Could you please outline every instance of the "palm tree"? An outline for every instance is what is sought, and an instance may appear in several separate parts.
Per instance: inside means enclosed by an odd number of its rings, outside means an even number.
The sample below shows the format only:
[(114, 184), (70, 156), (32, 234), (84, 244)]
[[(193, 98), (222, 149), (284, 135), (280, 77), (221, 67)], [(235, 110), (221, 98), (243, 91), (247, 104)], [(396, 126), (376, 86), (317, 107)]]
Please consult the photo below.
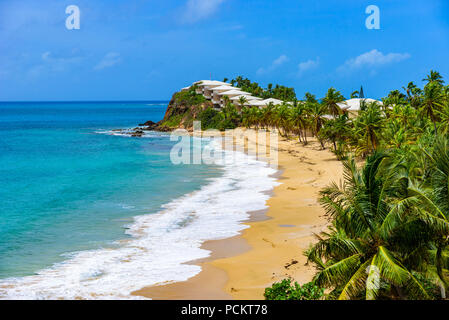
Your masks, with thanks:
[(240, 110), (242, 110), (247, 102), (248, 102), (247, 98), (244, 96), (240, 96), (239, 98)]
[(250, 108), (246, 107), (245, 107), (241, 109), (242, 121), (242, 125), (246, 127), (246, 128), (250, 128), (251, 127), (250, 112)]
[(327, 121), (323, 127), (321, 131), (321, 135), (326, 139), (332, 142), (334, 150), (337, 154), (339, 149), (337, 146), (337, 141), (340, 147), (346, 139), (351, 127), (348, 116), (344, 114), (338, 117)]
[(359, 93), (360, 95), (359, 91), (355, 90), (357, 91), (353, 91), (350, 96), (351, 99), (355, 98), (359, 98)]
[(275, 107), (273, 103), (271, 101), (265, 108), (261, 109), (261, 121), (263, 126), (268, 129), (270, 127), (275, 125), (275, 121), (274, 117), (275, 111)]
[(290, 115), (290, 119), (293, 125), (296, 129), (298, 133), (299, 139), (299, 141), (303, 140), (304, 144), (307, 144), (307, 122), (308, 124), (307, 117), (307, 110), (304, 104), (298, 104), (297, 106), (292, 109)]
[[(289, 123), (290, 115), (290, 107), (288, 104), (284, 103), (282, 104), (277, 106), (276, 110), (275, 117), (276, 126), (279, 131), (280, 135), (286, 137), (290, 129)], [(282, 130), (283, 128), (283, 134), (282, 132), (281, 128)]]
[(371, 147), (372, 153), (376, 150), (378, 146), (380, 132), (383, 126), (383, 118), (379, 106), (376, 102), (372, 102), (367, 106), (366, 110), (360, 112), (358, 117), (355, 122), (355, 127), (356, 133), (364, 139)]
[(445, 135), (449, 134), (449, 102), (447, 99), (442, 106), (442, 109), (438, 111), (438, 116), (440, 120), (440, 126), (439, 126), (441, 133), (445, 134)]
[(327, 112), (327, 107), (317, 102), (306, 102), (306, 108), (308, 109), (310, 117), (310, 122), (313, 135), (317, 137), (321, 145), (322, 149), (325, 149), (324, 142), (321, 138), (319, 134), (320, 131), (326, 120), (325, 116)]
[(339, 103), (343, 102), (345, 99), (341, 93), (334, 88), (329, 88), (326, 95), (323, 99), (322, 102), (326, 107), (329, 113), (335, 116), (339, 115), (343, 112), (342, 111), (338, 104)]
[(439, 85), (443, 85), (444, 81), (443, 78), (439, 72), (432, 70), (431, 70), (429, 75), (421, 81), (427, 81), (428, 84), (433, 83), (435, 83)]
[(326, 215), (333, 221), (329, 232), (324, 232), (318, 237), (318, 242), (305, 253), (309, 261), (314, 263), (318, 271), (314, 278), (315, 284), (332, 289), (330, 296), (340, 299), (374, 299), (382, 297), (419, 298), (429, 299), (429, 295), (416, 276), (417, 260), (413, 260), (414, 255), (427, 249), (426, 233), (422, 236), (413, 236), (414, 232), (426, 231), (417, 220), (400, 221), (415, 203), (407, 198), (407, 178), (400, 166), (395, 164), (384, 153), (375, 153), (368, 158), (364, 167), (360, 170), (353, 159), (344, 162), (344, 182), (340, 187), (335, 183), (322, 191), (320, 201), (326, 211)]
[(427, 163), (429, 163), (429, 169), (428, 178), (423, 179), (420, 183), (411, 184), (408, 191), (410, 196), (412, 196), (420, 200), (419, 210), (417, 210), (416, 214), (424, 225), (430, 228), (432, 237), (434, 244), (431, 249), (433, 266), (428, 267), (429, 275), (433, 274), (441, 288), (441, 295), (444, 299), (449, 286), (449, 262), (448, 258), (449, 238), (449, 187), (448, 183), (449, 179), (449, 140), (446, 138), (438, 137), (434, 145), (433, 150), (424, 151), (427, 157)]
[(254, 125), (256, 130), (258, 130), (260, 122), (260, 109), (257, 107), (250, 107), (249, 112), (249, 123), (252, 125)]
[(423, 99), (421, 103), (421, 111), (433, 122), (435, 135), (437, 135), (437, 127), (436, 123), (438, 119), (438, 110), (443, 106), (441, 105), (442, 93), (441, 86), (435, 82), (430, 82), (424, 87), (424, 92)]
[(420, 103), (420, 95), (422, 94), (422, 90), (416, 86), (413, 82), (409, 82), (407, 86), (402, 88), (406, 91), (407, 97), (407, 98), (411, 106), (415, 108), (418, 108)]

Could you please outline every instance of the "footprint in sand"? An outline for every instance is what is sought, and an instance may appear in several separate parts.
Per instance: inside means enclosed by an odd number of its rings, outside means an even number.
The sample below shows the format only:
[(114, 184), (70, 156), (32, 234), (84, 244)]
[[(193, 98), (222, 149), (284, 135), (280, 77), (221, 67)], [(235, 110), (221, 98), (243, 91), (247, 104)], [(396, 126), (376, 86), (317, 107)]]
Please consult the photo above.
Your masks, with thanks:
[(275, 244), (274, 243), (270, 241), (265, 238), (262, 238), (263, 241), (270, 243), (273, 248), (275, 248)]

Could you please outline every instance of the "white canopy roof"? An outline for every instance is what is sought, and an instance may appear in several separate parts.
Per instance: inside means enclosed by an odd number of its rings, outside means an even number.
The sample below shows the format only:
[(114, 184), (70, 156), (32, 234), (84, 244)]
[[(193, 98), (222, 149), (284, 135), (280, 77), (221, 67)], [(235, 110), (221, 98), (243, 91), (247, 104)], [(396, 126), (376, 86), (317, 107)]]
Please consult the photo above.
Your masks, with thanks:
[(379, 104), (380, 105), (384, 104), (380, 101), (368, 98), (353, 98), (337, 104), (341, 109), (351, 111), (356, 111), (360, 110), (360, 106), (363, 100), (366, 103), (370, 103), (375, 102)]
[(236, 90), (232, 90), (223, 92), (216, 93), (219, 95), (224, 95), (231, 96), (242, 95), (249, 96), (252, 94), (248, 93), (235, 89)]
[(230, 84), (221, 81), (211, 80), (201, 80), (193, 83), (199, 86), (215, 86), (228, 85)]
[(266, 106), (267, 104), (262, 100), (263, 101), (259, 100), (251, 100), (249, 101), (248, 102), (244, 104), (250, 106)]
[(228, 85), (222, 85), (215, 87), (211, 88), (211, 90), (215, 92), (216, 91), (224, 91), (237, 90), (238, 88)]
[(271, 98), (267, 99), (262, 101), (266, 104), (264, 105), (268, 105), (269, 103), (273, 103), (274, 105), (278, 105), (283, 103), (283, 101), (277, 99)]
[(230, 98), (232, 100), (238, 100), (242, 97), (246, 98), (247, 101), (254, 100), (258, 100), (254, 97), (249, 95), (242, 94), (242, 95), (235, 96)]

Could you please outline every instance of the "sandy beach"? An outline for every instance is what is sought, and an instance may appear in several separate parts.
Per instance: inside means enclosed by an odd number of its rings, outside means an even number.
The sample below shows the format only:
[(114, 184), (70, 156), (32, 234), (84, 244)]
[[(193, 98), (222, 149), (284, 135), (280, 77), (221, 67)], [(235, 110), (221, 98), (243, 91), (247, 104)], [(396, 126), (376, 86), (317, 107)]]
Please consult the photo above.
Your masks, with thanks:
[[(318, 203), (318, 192), (332, 181), (339, 181), (342, 177), (342, 165), (329, 150), (321, 150), (318, 142), (311, 140), (306, 147), (296, 139), (288, 140), (280, 138), (278, 145), (279, 172), (277, 178), (281, 184), (274, 189), (271, 198), (267, 201), (268, 209), (263, 212), (253, 212), (250, 219), (246, 224), (250, 226), (239, 236), (227, 239), (203, 243), (203, 248), (211, 251), (211, 256), (206, 259), (189, 263), (201, 265), (203, 271), (187, 281), (147, 287), (133, 293), (153, 299), (263, 299), (263, 290), (274, 282), (289, 277), (302, 284), (312, 280), (314, 269), (306, 264), (306, 259), (302, 252), (314, 242), (314, 234), (326, 229), (327, 222), (324, 216), (324, 211)], [(252, 148), (250, 140), (248, 150)]]

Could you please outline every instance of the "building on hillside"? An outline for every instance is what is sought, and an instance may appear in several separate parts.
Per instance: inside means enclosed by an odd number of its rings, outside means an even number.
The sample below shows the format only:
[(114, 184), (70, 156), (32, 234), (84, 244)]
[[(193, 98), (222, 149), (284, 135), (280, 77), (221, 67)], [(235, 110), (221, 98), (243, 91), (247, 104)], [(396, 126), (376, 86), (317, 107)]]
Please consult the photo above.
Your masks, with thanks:
[[(241, 97), (245, 97), (246, 101), (245, 106), (253, 106), (261, 108), (265, 107), (271, 103), (274, 105), (279, 105), (283, 103), (281, 100), (272, 98), (267, 99), (263, 100), (262, 98), (252, 96), (250, 93), (242, 91), (240, 88), (232, 86), (228, 83), (220, 81), (212, 80), (200, 80), (193, 83), (196, 88), (195, 92), (198, 94), (202, 94), (205, 98), (213, 103), (215, 109), (219, 109), (224, 107), (224, 101), (223, 97), (226, 96), (235, 104), (238, 105)], [(192, 86), (187, 86), (189, 87), (182, 88), (181, 91), (189, 90)]]
[(376, 99), (366, 98), (354, 98), (336, 104), (342, 109), (342, 111), (347, 113), (351, 117), (357, 116), (358, 111), (362, 109), (361, 108), (363, 104), (376, 103), (380, 105), (383, 105), (382, 101), (374, 100)]
[[(209, 89), (211, 90), (210, 98), (212, 101), (214, 105), (216, 105), (220, 104), (221, 100), (221, 95), (220, 97), (219, 93), (234, 90), (238, 90), (238, 88), (228, 85), (223, 85)], [(207, 98), (209, 98), (210, 97), (205, 96)]]
[(196, 93), (199, 94), (203, 94), (203, 95), (209, 90), (216, 87), (224, 85), (230, 85), (224, 82), (213, 80), (201, 80), (193, 83), (197, 86), (197, 88)]

